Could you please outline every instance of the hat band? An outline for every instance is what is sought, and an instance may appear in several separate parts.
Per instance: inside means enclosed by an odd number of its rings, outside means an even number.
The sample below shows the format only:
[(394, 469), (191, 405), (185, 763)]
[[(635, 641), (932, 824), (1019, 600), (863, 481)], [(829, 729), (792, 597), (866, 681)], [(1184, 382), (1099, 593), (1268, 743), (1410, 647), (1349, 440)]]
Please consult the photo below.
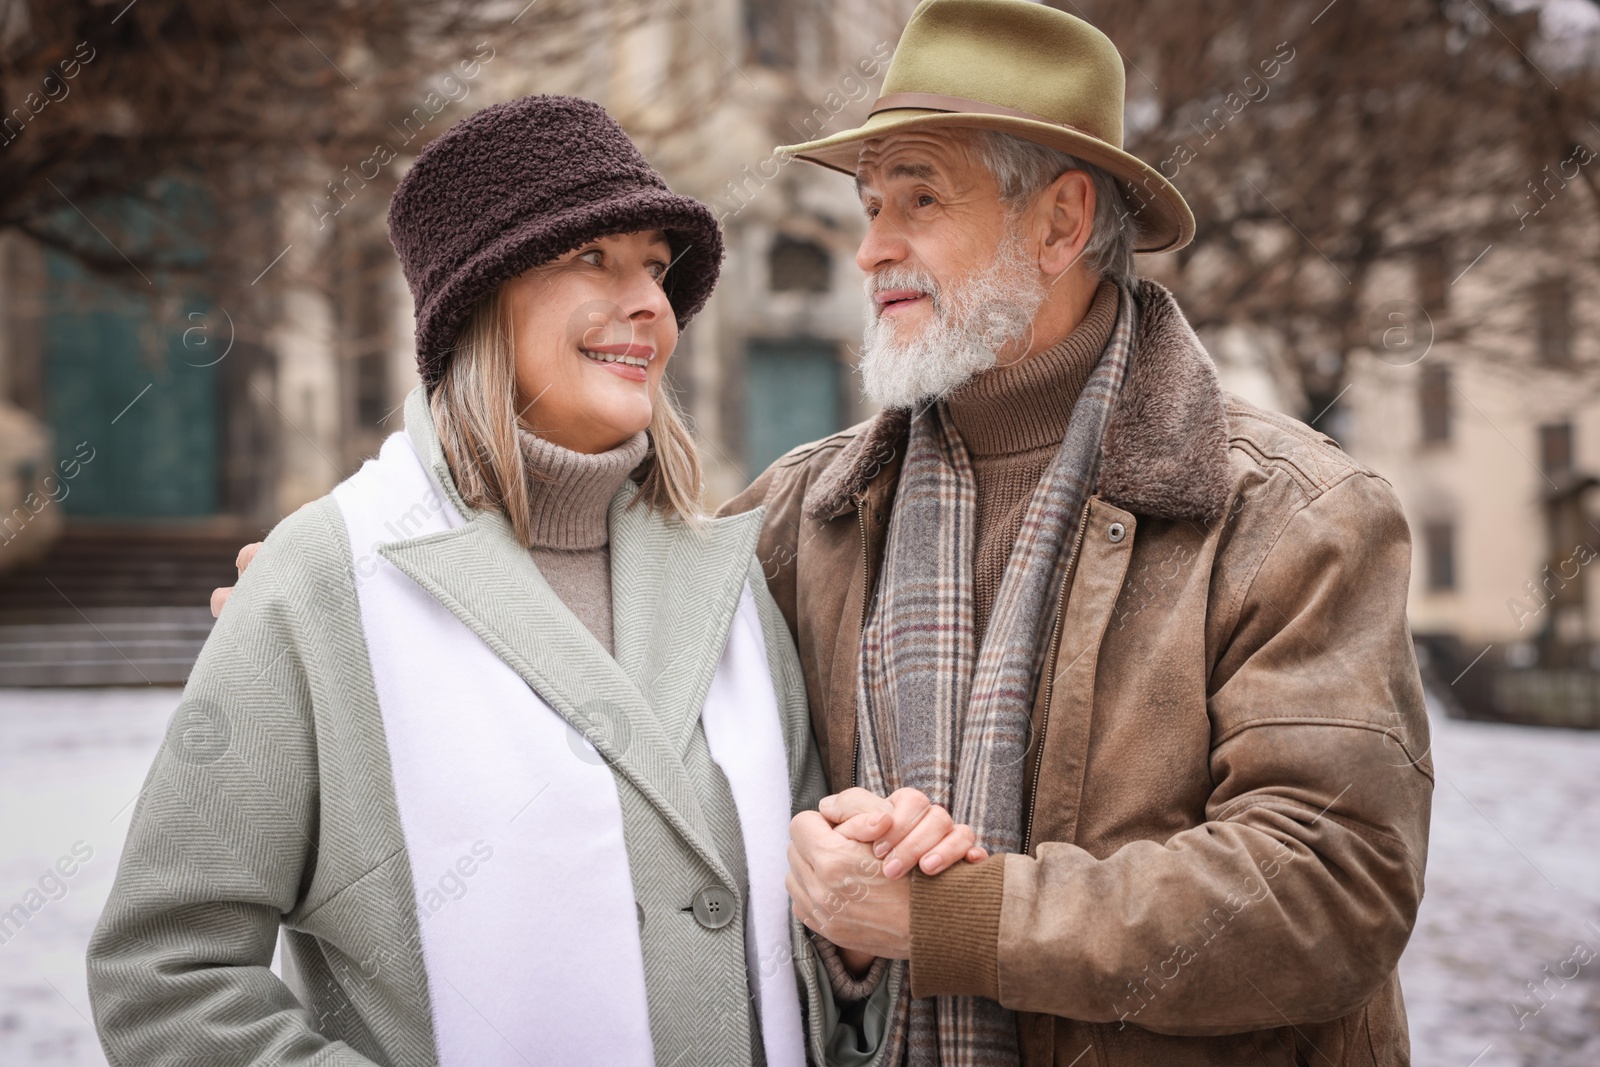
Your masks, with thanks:
[(1073, 124), (1024, 111), (968, 98), (941, 94), (910, 92), (902, 92), (881, 96), (872, 106), (868, 117), (888, 110), (910, 108), (948, 112), (984, 114), (1016, 118), (1040, 122), (1065, 128), (1104, 141), (1100, 137)]

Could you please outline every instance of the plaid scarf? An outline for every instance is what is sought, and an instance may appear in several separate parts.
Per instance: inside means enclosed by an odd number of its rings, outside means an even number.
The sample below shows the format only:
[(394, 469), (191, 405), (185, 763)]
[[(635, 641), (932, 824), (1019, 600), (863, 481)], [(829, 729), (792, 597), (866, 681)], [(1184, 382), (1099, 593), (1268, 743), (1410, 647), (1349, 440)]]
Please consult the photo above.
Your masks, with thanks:
[[(978, 842), (994, 854), (1021, 849), (1025, 760), (1034, 697), (1065, 575), (1067, 531), (1074, 529), (1097, 476), (1102, 435), (1124, 381), (1132, 342), (1134, 314), (1132, 293), (1121, 291), (1116, 326), (1071, 414), (1062, 444), (1032, 496), (1004, 574), (982, 648), (974, 648), (972, 558), (975, 547), (976, 484), (967, 450), (940, 403), (915, 413), (888, 533), (885, 561), (863, 635), (858, 695), (861, 785), (882, 796), (906, 785), (917, 788), (976, 830)], [(912, 999), (904, 986), (890, 1024), (891, 1064), (912, 1067), (1014, 1067), (1019, 1061), (1014, 1013), (989, 998), (967, 996)]]

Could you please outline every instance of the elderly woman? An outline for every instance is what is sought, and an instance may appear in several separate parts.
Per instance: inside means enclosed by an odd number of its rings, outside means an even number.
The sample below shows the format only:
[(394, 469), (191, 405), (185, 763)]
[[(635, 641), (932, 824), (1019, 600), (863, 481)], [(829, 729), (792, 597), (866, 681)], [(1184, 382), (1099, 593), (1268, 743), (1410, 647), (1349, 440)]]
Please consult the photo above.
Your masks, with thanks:
[[(706, 207), (670, 191), (600, 106), (568, 97), (532, 97), (489, 108), (461, 122), (422, 153), (395, 193), (389, 231), (415, 298), (421, 387), (405, 403), (405, 426), (352, 478), (279, 524), (259, 551), (202, 652), (136, 809), (114, 890), (89, 949), (89, 986), (102, 1039), (112, 1063), (485, 1065), (539, 1063), (795, 1065), (829, 1056), (844, 1009), (791, 911), (784, 884), (789, 819), (823, 794), (796, 654), (753, 555), (760, 517), (702, 518), (696, 450), (661, 383), (682, 326), (708, 299), (719, 269), (722, 241)], [(961, 860), (973, 842), (970, 829), (951, 825), (923, 869)], [(862, 841), (893, 819), (862, 816)], [(282, 979), (269, 968), (282, 930)]]

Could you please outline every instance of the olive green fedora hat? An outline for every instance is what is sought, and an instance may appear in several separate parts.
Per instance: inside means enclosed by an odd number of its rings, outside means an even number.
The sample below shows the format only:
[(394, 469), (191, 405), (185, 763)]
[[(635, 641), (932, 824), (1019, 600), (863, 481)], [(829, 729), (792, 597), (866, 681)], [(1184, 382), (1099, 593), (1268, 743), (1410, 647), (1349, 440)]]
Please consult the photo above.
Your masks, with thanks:
[(1123, 181), (1126, 201), (1138, 227), (1137, 252), (1166, 252), (1188, 245), (1194, 234), (1194, 216), (1179, 192), (1156, 169), (1122, 150), (1125, 71), (1115, 44), (1091, 24), (1062, 11), (1023, 0), (924, 0), (911, 15), (886, 74), (882, 92), (862, 126), (819, 139), (781, 147), (778, 151), (854, 176), (863, 141), (901, 131), (953, 127), (976, 127), (1000, 131), (1053, 148), (1103, 168)]

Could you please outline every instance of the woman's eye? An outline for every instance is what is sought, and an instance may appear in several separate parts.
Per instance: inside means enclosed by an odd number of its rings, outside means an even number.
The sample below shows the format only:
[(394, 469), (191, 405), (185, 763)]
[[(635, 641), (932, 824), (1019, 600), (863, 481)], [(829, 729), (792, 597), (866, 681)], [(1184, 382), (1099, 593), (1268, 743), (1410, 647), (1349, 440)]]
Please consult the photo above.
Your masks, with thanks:
[(667, 271), (667, 263), (660, 261), (653, 261), (648, 265), (648, 269), (655, 280), (660, 281), (664, 279), (664, 276)]
[(591, 249), (580, 253), (576, 258), (597, 266), (602, 266), (603, 252), (599, 249)]

